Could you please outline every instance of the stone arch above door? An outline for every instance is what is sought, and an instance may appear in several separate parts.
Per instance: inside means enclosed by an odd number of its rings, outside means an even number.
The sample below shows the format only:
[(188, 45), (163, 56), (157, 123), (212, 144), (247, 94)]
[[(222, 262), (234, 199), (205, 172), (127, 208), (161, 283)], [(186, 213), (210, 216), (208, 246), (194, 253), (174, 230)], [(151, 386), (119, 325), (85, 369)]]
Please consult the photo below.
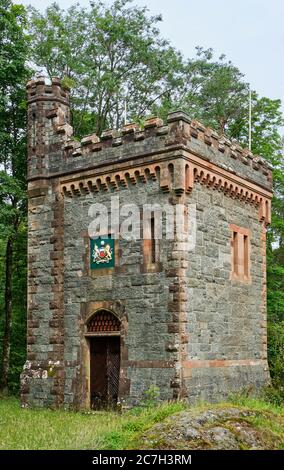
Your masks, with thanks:
[(81, 304), (81, 317), (84, 323), (87, 324), (91, 317), (99, 311), (104, 310), (108, 311), (115, 315), (123, 325), (127, 324), (128, 320), (124, 305), (119, 301), (92, 301)]
[(121, 329), (121, 322), (118, 317), (109, 310), (104, 309), (100, 309), (95, 312), (88, 320), (86, 324), (86, 333), (89, 334), (119, 334)]

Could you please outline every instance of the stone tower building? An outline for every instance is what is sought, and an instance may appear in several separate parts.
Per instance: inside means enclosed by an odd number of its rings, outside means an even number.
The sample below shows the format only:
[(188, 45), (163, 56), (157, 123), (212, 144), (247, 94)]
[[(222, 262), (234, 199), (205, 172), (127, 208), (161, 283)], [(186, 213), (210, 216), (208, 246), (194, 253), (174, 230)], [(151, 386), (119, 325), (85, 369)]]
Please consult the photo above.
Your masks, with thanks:
[[(28, 318), (27, 359), (21, 378), (23, 406), (99, 407), (119, 402), (127, 406), (137, 403), (152, 386), (159, 387), (161, 399), (185, 397), (191, 402), (201, 399), (213, 401), (225, 397), (229, 392), (263, 386), (269, 378), (267, 363), (266, 309), (266, 228), (270, 221), (271, 185), (271, 169), (265, 161), (179, 112), (169, 114), (166, 123), (157, 118), (146, 119), (143, 130), (134, 124), (127, 124), (120, 131), (106, 130), (101, 137), (89, 134), (79, 142), (72, 139), (68, 92), (56, 77), (49, 86), (41, 77), (28, 83), (29, 150), (28, 155), (29, 232), (28, 251)], [(135, 222), (142, 236), (137, 239), (114, 238), (112, 226), (96, 240), (90, 235), (89, 226), (94, 217), (93, 204), (98, 203), (107, 208), (106, 218), (119, 200), (119, 209), (130, 203), (140, 210)], [(172, 225), (173, 237), (162, 236), (167, 220), (163, 212), (165, 207), (175, 209), (183, 207), (184, 219), (182, 225), (176, 217)], [(155, 238), (157, 219), (155, 209), (145, 223), (143, 207), (159, 204), (160, 236)]]

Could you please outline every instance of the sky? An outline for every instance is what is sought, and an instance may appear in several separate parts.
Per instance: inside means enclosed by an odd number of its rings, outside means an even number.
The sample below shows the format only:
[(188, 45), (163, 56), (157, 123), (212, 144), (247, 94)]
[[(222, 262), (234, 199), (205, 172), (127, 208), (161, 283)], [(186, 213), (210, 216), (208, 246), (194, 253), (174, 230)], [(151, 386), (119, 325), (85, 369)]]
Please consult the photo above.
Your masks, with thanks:
[[(197, 44), (206, 48), (212, 47), (216, 53), (216, 57), (223, 53), (238, 67), (252, 87), (261, 96), (266, 96), (273, 99), (280, 98), (284, 104), (284, 29), (283, 25), (284, 11), (284, 0), (201, 0), (134, 0), (133, 4), (140, 6), (146, 6), (151, 14), (162, 13), (163, 21), (159, 26), (163, 37), (167, 38), (173, 46), (181, 51), (188, 58), (194, 57)], [(21, 3), (25, 5), (32, 5), (43, 11), (53, 0), (18, 0), (13, 3)], [(77, 2), (70, 0), (56, 0), (61, 8), (66, 8)], [(79, 0), (80, 6), (89, 6), (89, 0)]]

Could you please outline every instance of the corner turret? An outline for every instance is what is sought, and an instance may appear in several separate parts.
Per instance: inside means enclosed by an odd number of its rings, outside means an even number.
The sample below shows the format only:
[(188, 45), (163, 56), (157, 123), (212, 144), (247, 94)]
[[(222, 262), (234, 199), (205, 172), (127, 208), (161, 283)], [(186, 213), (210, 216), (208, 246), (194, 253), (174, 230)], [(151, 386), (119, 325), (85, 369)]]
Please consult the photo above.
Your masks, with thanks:
[(70, 111), (69, 96), (70, 90), (62, 85), (61, 80), (55, 77), (51, 79), (51, 84), (47, 84), (45, 78), (41, 76), (27, 83), (28, 113), (28, 175), (29, 179), (36, 177), (43, 177), (47, 175), (49, 166), (49, 158), (57, 153), (62, 155), (61, 151), (63, 143), (72, 135), (73, 130), (70, 124)]

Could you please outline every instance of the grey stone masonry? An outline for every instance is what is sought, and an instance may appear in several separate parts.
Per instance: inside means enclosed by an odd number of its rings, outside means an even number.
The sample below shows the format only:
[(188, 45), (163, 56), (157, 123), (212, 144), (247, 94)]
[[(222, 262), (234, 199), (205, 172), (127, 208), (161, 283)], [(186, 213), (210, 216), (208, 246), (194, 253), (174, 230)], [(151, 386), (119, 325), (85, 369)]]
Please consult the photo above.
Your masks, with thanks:
[[(265, 237), (270, 218), (272, 191), (271, 168), (266, 161), (180, 112), (170, 113), (165, 124), (159, 117), (146, 119), (143, 128), (129, 123), (119, 130), (107, 130), (99, 137), (93, 134), (85, 137), (79, 142), (73, 138), (70, 123), (69, 92), (56, 77), (48, 85), (43, 77), (28, 82), (28, 193), (29, 197), (27, 359), (21, 377), (22, 406), (59, 407), (77, 409), (90, 407), (92, 383), (91, 346), (97, 337), (119, 336), (118, 402), (125, 406), (138, 405), (153, 386), (157, 387), (162, 400), (185, 398), (191, 403), (201, 399), (215, 401), (225, 398), (229, 393), (245, 389), (257, 390), (268, 382), (266, 318), (266, 260)], [(142, 235), (135, 239), (125, 239), (122, 235), (114, 240), (114, 267), (92, 269), (89, 228), (93, 218), (93, 204), (101, 204), (110, 215), (115, 201), (121, 208), (130, 203), (139, 210), (135, 222)], [(157, 241), (143, 227), (143, 207), (156, 204), (160, 206), (161, 236)], [(88, 324), (102, 312), (109, 312), (120, 324), (118, 332), (90, 332)], [(172, 223), (172, 237), (165, 237), (168, 220), (164, 209), (177, 211), (182, 207), (185, 218), (181, 225), (176, 218)], [(107, 227), (108, 234), (113, 232), (112, 227)]]

